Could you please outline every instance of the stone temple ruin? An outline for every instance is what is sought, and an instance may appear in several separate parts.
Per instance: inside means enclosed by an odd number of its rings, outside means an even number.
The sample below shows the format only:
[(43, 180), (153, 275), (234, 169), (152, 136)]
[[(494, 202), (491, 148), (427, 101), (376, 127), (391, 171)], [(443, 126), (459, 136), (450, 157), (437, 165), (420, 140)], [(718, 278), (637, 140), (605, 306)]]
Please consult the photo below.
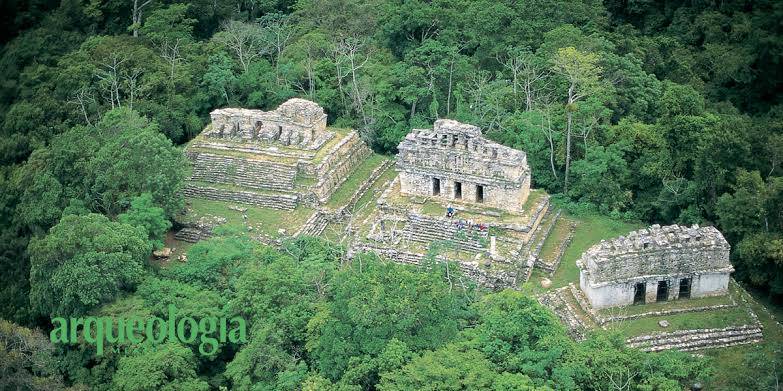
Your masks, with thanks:
[[(326, 115), (320, 106), (310, 101), (295, 98), (287, 101), (271, 112), (242, 109), (218, 109), (211, 113), (212, 122), (203, 133), (187, 146), (187, 154), (193, 164), (193, 172), (185, 194), (192, 197), (223, 200), (280, 209), (294, 209), (300, 200), (315, 204), (325, 201), (357, 163), (369, 155), (370, 150), (360, 139), (355, 131), (335, 132), (326, 129)], [(233, 188), (217, 188), (211, 185), (227, 185)]]
[(287, 101), (279, 106), (275, 111), (267, 112), (257, 110), (233, 108), (217, 109), (210, 113), (212, 125), (204, 134), (209, 138), (234, 140), (247, 143), (262, 142), (278, 143), (284, 146), (293, 146), (307, 150), (316, 150), (332, 137), (332, 133), (326, 130), (326, 115), (320, 106), (310, 101), (295, 98)]
[(687, 227), (675, 225), (665, 226), (654, 225), (649, 228), (636, 231), (608, 241), (604, 240), (587, 250), (577, 262), (580, 272), (580, 285), (593, 308), (597, 309), (618, 306), (666, 301), (678, 299), (722, 295), (728, 292), (729, 278), (733, 268), (729, 261), (729, 244), (715, 227)]
[[(301, 204), (314, 208), (324, 203), (346, 178), (371, 152), (355, 131), (329, 128), (325, 125), (327, 117), (322, 107), (311, 101), (294, 98), (283, 103), (273, 111), (227, 108), (214, 110), (211, 114), (212, 123), (186, 146), (186, 153), (192, 164), (192, 174), (183, 190), (187, 198), (244, 204), (259, 207), (292, 210)], [(186, 230), (182, 239), (189, 239)]]
[(530, 192), (530, 172), (525, 153), (484, 139), (478, 127), (451, 120), (442, 119), (436, 121), (433, 129), (415, 129), (407, 135), (398, 148), (397, 168), (400, 174), (400, 185), (402, 194), (429, 196), (480, 204), (516, 212), (520, 211)]
[(396, 166), (399, 175), (389, 183), (377, 201), (377, 209), (362, 224), (352, 251), (370, 250), (403, 263), (420, 263), (433, 245), (440, 246), (438, 260), (456, 262), (465, 274), (483, 285), (495, 288), (514, 287), (527, 280), (535, 261), (533, 241), (536, 237), (541, 244), (547, 235), (539, 235), (539, 225), (550, 213), (548, 195), (530, 190), (530, 172), (524, 152), (500, 145), (485, 139), (478, 127), (451, 120), (437, 120), (433, 129), (412, 131), (399, 145)]

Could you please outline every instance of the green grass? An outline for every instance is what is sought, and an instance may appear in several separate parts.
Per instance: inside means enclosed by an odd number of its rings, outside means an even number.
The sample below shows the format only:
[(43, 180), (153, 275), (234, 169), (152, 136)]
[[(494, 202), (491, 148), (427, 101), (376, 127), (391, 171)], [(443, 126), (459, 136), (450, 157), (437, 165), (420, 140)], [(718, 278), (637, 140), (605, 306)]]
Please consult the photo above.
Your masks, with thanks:
[(252, 226), (255, 232), (259, 232), (276, 237), (280, 228), (286, 229), (288, 235), (295, 233), (304, 223), (314, 210), (299, 205), (295, 210), (282, 210), (257, 207), (241, 204), (235, 205), (247, 209), (246, 213), (248, 217), (247, 222), (243, 218), (241, 212), (229, 209), (230, 203), (199, 199), (189, 199), (194, 216), (189, 216), (194, 219), (204, 215), (219, 216), (227, 219), (226, 226), (240, 228)]
[[(727, 305), (732, 303), (729, 295), (721, 295), (721, 296), (676, 300), (652, 303), (641, 305), (635, 305), (623, 307), (622, 313), (625, 315), (631, 315), (656, 311), (684, 309), (718, 305)], [(617, 314), (617, 309), (603, 309), (598, 311), (599, 314), (605, 316)], [(733, 295), (735, 291), (730, 287)]]
[[(683, 330), (709, 328), (721, 328), (752, 323), (752, 319), (748, 313), (745, 306), (740, 305), (736, 307), (700, 312), (693, 312), (669, 315), (644, 317), (639, 319), (620, 321), (609, 328), (617, 330), (626, 338), (657, 332), (668, 332), (676, 330)], [(670, 326), (666, 328), (659, 327), (658, 321), (665, 320), (669, 322)]]
[(757, 315), (763, 326), (764, 341), (757, 346), (751, 345), (743, 345), (719, 349), (712, 349), (704, 351), (705, 356), (712, 358), (715, 368), (714, 375), (705, 385), (705, 389), (720, 390), (726, 390), (731, 389), (731, 381), (737, 374), (747, 371), (744, 361), (744, 356), (757, 349), (783, 343), (783, 326), (777, 323), (778, 319), (783, 319), (783, 308), (770, 303), (765, 296), (754, 293), (751, 294), (761, 303), (752, 303), (751, 307)]
[(372, 154), (360, 164), (330, 197), (325, 206), (335, 209), (345, 205), (349, 199), (368, 178), (373, 171), (390, 158), (379, 154)]
[(566, 218), (561, 215), (561, 216), (556, 222), (550, 234), (545, 240), (539, 257), (548, 261), (553, 261), (557, 254), (559, 247), (567, 237), (572, 221), (572, 220)]
[[(529, 280), (522, 286), (522, 291), (533, 295), (568, 285), (570, 283), (578, 283), (579, 277), (579, 270), (575, 263), (584, 251), (601, 240), (616, 237), (637, 229), (641, 228), (641, 224), (618, 221), (605, 216), (596, 215), (570, 216), (563, 212), (560, 219), (564, 221), (569, 220), (577, 223), (572, 241), (565, 251), (557, 270), (551, 277), (537, 269), (533, 271)], [(547, 289), (540, 287), (540, 281), (544, 278), (552, 279), (552, 286)]]
[(528, 210), (534, 206), (546, 193), (543, 189), (531, 189), (528, 198), (523, 206), (522, 210)]
[(311, 186), (316, 184), (317, 182), (316, 178), (303, 176), (299, 173), (298, 173), (295, 178), (294, 183), (295, 187), (300, 188), (307, 188)]
[(356, 214), (355, 219), (356, 224), (360, 223), (372, 213), (376, 208), (376, 201), (385, 188), (386, 183), (394, 179), (397, 175), (396, 171), (393, 167), (389, 167), (386, 171), (382, 173), (373, 185), (359, 199), (356, 203), (351, 212)]

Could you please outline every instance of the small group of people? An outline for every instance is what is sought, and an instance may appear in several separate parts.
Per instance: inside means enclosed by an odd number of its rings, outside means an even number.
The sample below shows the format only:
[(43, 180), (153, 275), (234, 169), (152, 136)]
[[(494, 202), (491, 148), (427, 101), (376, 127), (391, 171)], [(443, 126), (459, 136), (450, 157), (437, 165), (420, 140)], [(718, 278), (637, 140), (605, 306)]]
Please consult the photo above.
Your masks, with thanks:
[[(461, 220), (456, 221), (455, 223), (460, 230), (467, 228), (470, 232), (474, 227), (482, 231), (488, 230), (489, 226), (488, 224), (479, 223), (478, 225), (471, 220)], [(450, 203), (446, 209), (446, 217), (451, 218), (455, 217), (455, 209)]]
[(466, 229), (466, 227), (469, 232), (471, 231), (475, 228), (481, 231), (485, 231), (490, 227), (486, 224), (481, 223), (477, 224), (475, 223), (471, 220), (459, 220), (454, 223), (460, 231), (461, 230)]

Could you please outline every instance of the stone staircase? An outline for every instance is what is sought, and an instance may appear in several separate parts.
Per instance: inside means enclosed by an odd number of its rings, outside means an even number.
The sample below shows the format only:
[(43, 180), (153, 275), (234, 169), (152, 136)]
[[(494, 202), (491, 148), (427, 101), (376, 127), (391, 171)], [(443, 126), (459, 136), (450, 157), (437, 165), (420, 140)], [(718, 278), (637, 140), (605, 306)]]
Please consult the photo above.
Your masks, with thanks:
[(316, 210), (308, 219), (297, 234), (296, 236), (302, 235), (307, 236), (317, 236), (321, 234), (329, 223), (328, 215), (320, 210)]
[[(516, 274), (512, 271), (506, 271), (495, 269), (489, 269), (471, 262), (461, 262), (449, 259), (441, 256), (436, 256), (436, 262), (455, 262), (464, 275), (477, 283), (478, 285), (493, 289), (515, 288)], [(403, 251), (392, 248), (381, 247), (368, 245), (355, 245), (350, 248), (348, 252), (348, 257), (351, 258), (356, 254), (362, 252), (373, 252), (382, 257), (398, 263), (414, 265), (420, 265), (426, 257), (425, 254)]]
[(198, 228), (190, 227), (185, 227), (180, 230), (174, 234), (174, 238), (177, 240), (186, 242), (191, 243), (195, 243), (201, 240), (209, 239), (212, 235), (211, 232), (206, 232)]
[(577, 314), (577, 309), (567, 300), (565, 295), (570, 295), (569, 287), (562, 287), (537, 297), (539, 303), (551, 309), (566, 326), (570, 335), (576, 340), (580, 341), (585, 339), (588, 326), (586, 322)]
[(763, 337), (761, 325), (757, 324), (736, 326), (717, 329), (707, 329), (685, 330), (641, 336), (626, 340), (626, 344), (630, 347), (652, 352), (673, 349), (684, 351), (692, 351), (755, 343), (762, 341)]
[(296, 166), (289, 165), (263, 160), (246, 159), (200, 152), (189, 152), (188, 155), (193, 163), (191, 180), (194, 181), (237, 185), (254, 189), (281, 191), (289, 191), (293, 189), (297, 171)]
[(432, 218), (413, 213), (408, 213), (408, 221), (404, 229), (404, 235), (405, 239), (428, 244), (434, 241), (453, 241), (455, 245), (461, 249), (476, 252), (480, 252), (485, 250), (485, 245), (482, 244), (479, 239), (488, 240), (488, 230), (481, 230), (475, 226), (470, 229), (467, 227), (460, 228), (458, 224), (458, 220), (449, 220)]
[(182, 191), (184, 196), (192, 198), (197, 198), (218, 201), (241, 203), (263, 207), (286, 210), (291, 210), (297, 207), (298, 197), (294, 195), (276, 194), (268, 194), (246, 191), (229, 190), (203, 186), (198, 186), (191, 184), (187, 184)]
[(530, 250), (529, 256), (535, 259), (535, 267), (548, 271), (539, 256), (542, 250), (544, 243), (551, 233), (557, 222), (561, 214), (561, 210), (559, 209), (553, 212), (551, 208), (549, 210), (540, 224), (534, 233), (535, 241)]

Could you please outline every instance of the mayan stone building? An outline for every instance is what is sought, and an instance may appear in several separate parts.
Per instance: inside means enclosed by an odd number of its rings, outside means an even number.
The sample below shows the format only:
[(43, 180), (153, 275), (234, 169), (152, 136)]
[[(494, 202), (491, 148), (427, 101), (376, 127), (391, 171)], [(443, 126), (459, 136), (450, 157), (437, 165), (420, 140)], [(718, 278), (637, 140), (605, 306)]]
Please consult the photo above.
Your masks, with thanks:
[(237, 141), (252, 142), (260, 141), (275, 142), (285, 146), (296, 146), (300, 148), (313, 150), (318, 148), (332, 136), (326, 129), (326, 122), (327, 116), (322, 107), (313, 102), (301, 99), (295, 98), (287, 101), (279, 106), (276, 110), (268, 112), (257, 110), (234, 108), (217, 109), (210, 113), (212, 125), (205, 135), (210, 138), (227, 139), (232, 139)]
[(401, 190), (402, 194), (439, 197), (464, 202), (481, 204), (514, 212), (520, 211), (530, 193), (530, 172), (525, 153), (484, 139), (478, 127), (451, 120), (442, 119), (435, 122), (434, 129), (415, 129), (398, 145), (397, 168), (400, 174)]
[(283, 103), (273, 111), (227, 108), (214, 110), (211, 114), (212, 123), (186, 146), (186, 153), (192, 164), (192, 174), (184, 189), (186, 197), (245, 204), (276, 209), (294, 209), (302, 201), (313, 207), (326, 201), (334, 191), (369, 154), (370, 150), (354, 130), (328, 128), (326, 124), (327, 117), (322, 107), (311, 101), (295, 98)]
[(594, 309), (617, 306), (648, 303), (687, 298), (693, 298), (727, 294), (729, 278), (734, 269), (729, 261), (730, 246), (718, 230), (713, 227), (687, 227), (675, 225), (665, 226), (654, 225), (648, 228), (632, 232), (625, 236), (601, 242), (587, 250), (577, 262), (580, 272), (580, 285)]

